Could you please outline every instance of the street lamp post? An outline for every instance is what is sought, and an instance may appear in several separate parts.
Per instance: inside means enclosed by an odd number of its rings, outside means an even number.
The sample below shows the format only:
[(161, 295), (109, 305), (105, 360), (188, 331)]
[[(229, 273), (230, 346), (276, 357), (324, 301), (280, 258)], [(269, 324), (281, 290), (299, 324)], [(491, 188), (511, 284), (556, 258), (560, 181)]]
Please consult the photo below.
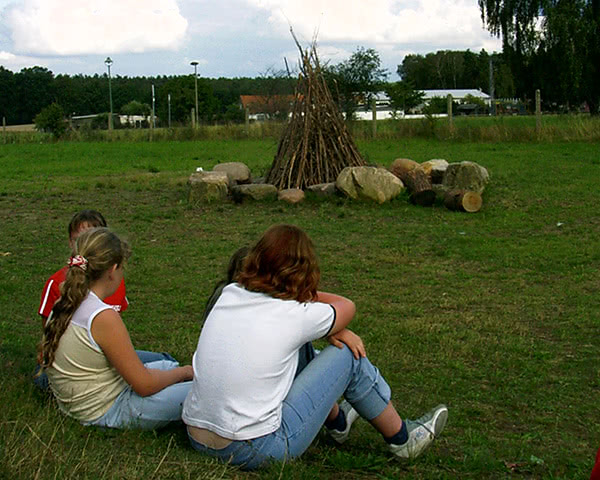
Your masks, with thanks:
[(193, 61), (189, 63), (194, 67), (195, 89), (195, 120), (196, 128), (198, 127), (199, 123), (198, 102), (198, 94), (197, 73), (197, 67), (198, 63), (197, 61)]
[(110, 70), (113, 63), (112, 59), (109, 57), (107, 57), (104, 63), (105, 63), (108, 69), (109, 94), (110, 108), (110, 114), (108, 124), (108, 129), (111, 130), (113, 129), (113, 104), (112, 100), (111, 79), (111, 75)]

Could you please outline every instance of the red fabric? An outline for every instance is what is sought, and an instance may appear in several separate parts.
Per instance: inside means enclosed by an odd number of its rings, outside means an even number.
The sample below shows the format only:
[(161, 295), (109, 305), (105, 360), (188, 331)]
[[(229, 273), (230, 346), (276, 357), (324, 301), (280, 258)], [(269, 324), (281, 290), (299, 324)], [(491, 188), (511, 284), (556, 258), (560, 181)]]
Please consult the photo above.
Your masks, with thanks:
[[(60, 285), (65, 279), (68, 266), (66, 266), (56, 272), (49, 278), (44, 287), (41, 298), (38, 314), (45, 318), (49, 316), (53, 306), (56, 301), (60, 296)], [(126, 290), (124, 280), (121, 283), (113, 295), (110, 296), (103, 300), (107, 304), (114, 306), (117, 311), (122, 312), (126, 310), (128, 306), (128, 302), (126, 296)]]
[(596, 456), (596, 461), (595, 465), (592, 470), (590, 480), (600, 480), (600, 449), (599, 449)]

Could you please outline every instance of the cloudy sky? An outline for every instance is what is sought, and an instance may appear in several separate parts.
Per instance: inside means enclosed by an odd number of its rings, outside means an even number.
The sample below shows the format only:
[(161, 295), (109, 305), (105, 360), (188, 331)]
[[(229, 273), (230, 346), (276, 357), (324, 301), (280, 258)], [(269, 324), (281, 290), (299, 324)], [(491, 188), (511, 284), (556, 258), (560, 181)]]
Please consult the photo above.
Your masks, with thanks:
[(284, 57), (293, 68), (298, 63), (298, 51), (290, 34), (290, 25), (303, 46), (308, 46), (316, 35), (320, 59), (336, 63), (345, 60), (360, 46), (375, 49), (390, 72), (390, 80), (397, 80), (396, 69), (406, 54), (431, 52), (444, 49), (501, 51), (501, 43), (484, 30), (476, 0), (0, 0), (0, 65), (13, 71), (36, 65), (47, 67), (56, 74), (103, 74), (106, 70), (104, 59), (109, 55), (113, 61), (112, 75), (133, 76), (177, 75), (193, 73), (190, 61), (198, 61), (198, 75), (209, 77), (255, 77), (271, 69), (285, 69)]

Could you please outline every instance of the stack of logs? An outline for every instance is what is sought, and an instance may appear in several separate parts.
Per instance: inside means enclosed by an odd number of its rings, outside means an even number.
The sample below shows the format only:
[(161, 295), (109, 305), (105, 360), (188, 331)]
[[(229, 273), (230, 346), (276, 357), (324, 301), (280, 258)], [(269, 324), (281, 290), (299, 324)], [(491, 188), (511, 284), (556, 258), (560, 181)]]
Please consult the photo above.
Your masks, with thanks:
[(444, 206), (450, 210), (474, 213), (480, 210), (482, 206), (482, 198), (479, 192), (460, 189), (445, 189), (442, 185), (444, 170), (434, 168), (433, 162), (425, 162), (421, 164), (409, 159), (400, 158), (395, 160), (390, 168), (391, 172), (402, 180), (409, 193), (411, 203), (421, 206), (432, 206), (435, 202), (438, 195), (442, 198)]

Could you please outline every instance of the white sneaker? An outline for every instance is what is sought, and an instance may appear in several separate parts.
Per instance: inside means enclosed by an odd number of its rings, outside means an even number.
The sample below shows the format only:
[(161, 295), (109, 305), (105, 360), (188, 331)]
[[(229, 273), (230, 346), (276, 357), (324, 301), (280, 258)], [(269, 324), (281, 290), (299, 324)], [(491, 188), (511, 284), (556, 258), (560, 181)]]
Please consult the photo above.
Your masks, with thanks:
[(354, 422), (359, 416), (358, 412), (345, 400), (344, 400), (339, 404), (339, 408), (344, 412), (346, 420), (346, 427), (344, 431), (340, 431), (335, 429), (326, 429), (328, 433), (337, 443), (341, 444), (345, 442), (348, 438), (351, 427)]
[(390, 444), (389, 447), (391, 452), (398, 457), (403, 458), (415, 458), (423, 452), (443, 430), (446, 424), (448, 416), (448, 408), (444, 405), (439, 405), (432, 410), (416, 420), (406, 420), (406, 423), (409, 437), (407, 442), (401, 445)]

